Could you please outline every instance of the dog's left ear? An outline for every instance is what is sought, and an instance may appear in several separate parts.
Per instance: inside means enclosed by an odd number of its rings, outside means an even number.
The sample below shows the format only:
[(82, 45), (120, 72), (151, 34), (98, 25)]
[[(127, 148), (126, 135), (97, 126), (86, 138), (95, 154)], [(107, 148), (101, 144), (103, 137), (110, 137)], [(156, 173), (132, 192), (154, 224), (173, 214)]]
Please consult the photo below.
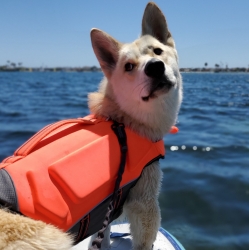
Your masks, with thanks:
[(104, 73), (106, 77), (110, 77), (111, 74), (116, 65), (118, 58), (119, 52), (121, 45), (119, 42), (106, 33), (98, 29), (92, 29), (91, 32), (91, 36), (92, 46), (96, 56)]
[(166, 20), (164, 15), (157, 5), (153, 2), (149, 2), (146, 7), (144, 13), (142, 21), (142, 35), (150, 35), (154, 37), (160, 41), (162, 43), (170, 46), (175, 47), (175, 45), (172, 37), (170, 32), (169, 32)]

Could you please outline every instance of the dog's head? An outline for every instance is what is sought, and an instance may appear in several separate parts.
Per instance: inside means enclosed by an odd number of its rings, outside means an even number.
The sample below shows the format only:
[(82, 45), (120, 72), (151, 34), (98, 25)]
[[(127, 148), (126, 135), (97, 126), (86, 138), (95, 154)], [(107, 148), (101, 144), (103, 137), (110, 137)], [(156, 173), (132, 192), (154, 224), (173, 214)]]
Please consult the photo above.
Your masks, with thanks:
[[(129, 44), (122, 44), (101, 30), (95, 29), (91, 31), (92, 46), (106, 78), (103, 82), (100, 91), (119, 106), (120, 111), (128, 115), (140, 123), (145, 124), (150, 127), (154, 127), (159, 126), (163, 133), (167, 132), (176, 121), (177, 115), (182, 97), (181, 77), (179, 71), (177, 54), (172, 36), (168, 29), (165, 17), (155, 3), (148, 3), (143, 16), (142, 25), (142, 33), (140, 38)], [(95, 102), (90, 100), (90, 106)]]

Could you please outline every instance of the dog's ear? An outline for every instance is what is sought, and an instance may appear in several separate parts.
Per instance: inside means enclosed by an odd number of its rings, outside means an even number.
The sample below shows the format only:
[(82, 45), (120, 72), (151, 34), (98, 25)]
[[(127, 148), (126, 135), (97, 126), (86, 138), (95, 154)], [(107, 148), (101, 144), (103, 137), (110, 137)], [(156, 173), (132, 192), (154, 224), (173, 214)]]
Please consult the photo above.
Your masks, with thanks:
[(119, 52), (121, 45), (118, 41), (113, 38), (106, 33), (98, 29), (92, 29), (91, 32), (91, 40), (93, 49), (96, 56), (104, 73), (108, 78), (115, 67), (116, 64), (118, 59)]
[(174, 47), (174, 42), (170, 32), (169, 32), (164, 14), (162, 12), (156, 4), (152, 2), (149, 2), (146, 7), (144, 13), (142, 21), (142, 35), (150, 35), (154, 37), (164, 44), (167, 45)]

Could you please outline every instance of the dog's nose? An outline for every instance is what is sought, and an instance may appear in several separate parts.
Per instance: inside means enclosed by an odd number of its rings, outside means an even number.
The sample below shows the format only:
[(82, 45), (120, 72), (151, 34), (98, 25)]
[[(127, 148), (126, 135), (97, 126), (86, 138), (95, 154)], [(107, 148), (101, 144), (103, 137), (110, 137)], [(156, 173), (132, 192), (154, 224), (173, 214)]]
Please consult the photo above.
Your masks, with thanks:
[(156, 59), (152, 59), (148, 62), (147, 63), (145, 67), (145, 74), (150, 77), (156, 78), (160, 78), (164, 73), (165, 69), (164, 63), (161, 61)]

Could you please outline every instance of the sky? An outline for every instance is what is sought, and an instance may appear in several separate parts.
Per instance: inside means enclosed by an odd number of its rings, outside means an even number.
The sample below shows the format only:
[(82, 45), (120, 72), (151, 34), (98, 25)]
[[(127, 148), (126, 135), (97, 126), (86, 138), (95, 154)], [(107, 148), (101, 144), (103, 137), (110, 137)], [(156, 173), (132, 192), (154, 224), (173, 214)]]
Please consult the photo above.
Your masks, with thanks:
[[(93, 52), (89, 35), (91, 28), (95, 27), (103, 30), (121, 42), (131, 42), (139, 37), (141, 32), (141, 22), (144, 9), (148, 1), (142, 0), (127, 0), (123, 1), (105, 0), (44, 0), (40, 1), (34, 0), (10, 0), (1, 2), (0, 9), (0, 65), (6, 65), (7, 61), (19, 63), (27, 67), (78, 67), (99, 65)], [(237, 67), (249, 67), (249, 0), (190, 0), (186, 1), (174, 0), (157, 0), (156, 2), (166, 16), (169, 28), (175, 41), (179, 56), (180, 67), (203, 67), (207, 62), (209, 67), (213, 67), (217, 62), (220, 66)]]

